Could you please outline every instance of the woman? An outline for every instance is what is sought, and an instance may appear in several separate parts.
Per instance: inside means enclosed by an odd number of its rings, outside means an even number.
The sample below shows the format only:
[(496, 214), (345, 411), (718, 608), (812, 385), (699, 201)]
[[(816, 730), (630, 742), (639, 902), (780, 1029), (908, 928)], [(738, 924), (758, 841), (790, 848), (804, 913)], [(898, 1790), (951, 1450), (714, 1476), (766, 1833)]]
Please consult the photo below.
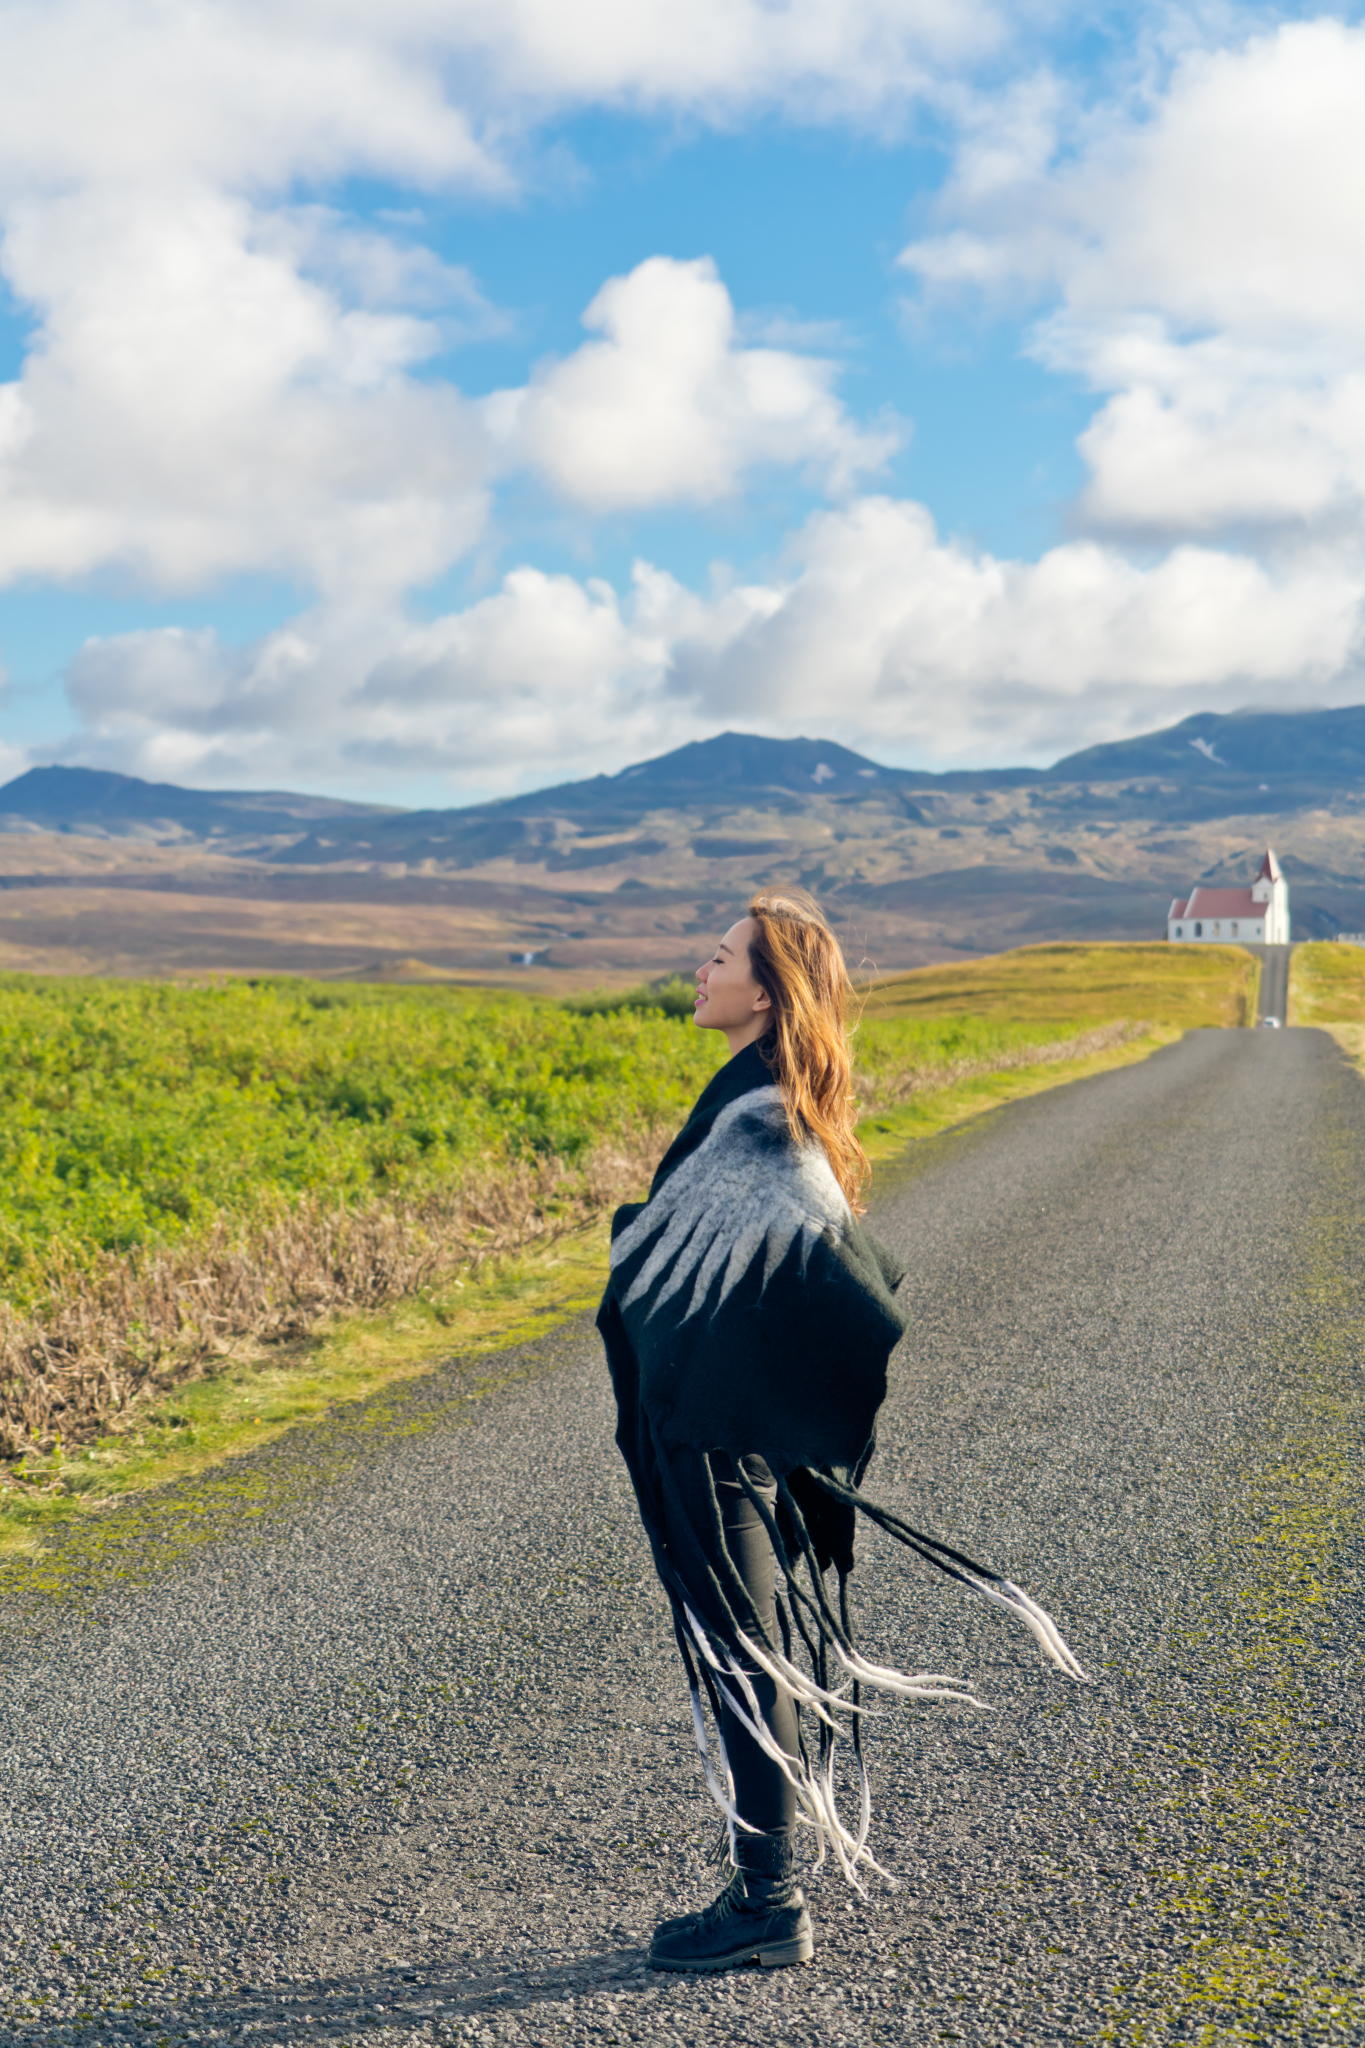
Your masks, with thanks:
[[(1016, 1587), (904, 1523), (861, 1493), (891, 1351), (906, 1327), (893, 1298), (904, 1271), (856, 1222), (869, 1167), (856, 1137), (846, 1013), (848, 979), (839, 946), (810, 898), (760, 893), (697, 974), (696, 1024), (724, 1033), (732, 1057), (708, 1085), (657, 1170), (647, 1204), (623, 1207), (613, 1220), (612, 1275), (598, 1316), (618, 1403), (617, 1441), (629, 1468), (658, 1572), (672, 1604), (706, 1782), (726, 1818), (732, 1879), (706, 1911), (662, 1923), (652, 1942), (650, 1964), (664, 1970), (717, 1970), (752, 1961), (775, 1965), (808, 1961), (814, 1951), (810, 1916), (794, 1871), (793, 1836), (799, 1818), (856, 1885), (861, 1864), (877, 1867), (866, 1842), (871, 1809), (864, 1772), (858, 1832), (845, 1827), (834, 1800), (834, 1740), (849, 1720), (859, 1768), (860, 1685), (869, 1683), (913, 1699), (968, 1699), (944, 1680), (869, 1666), (853, 1643), (845, 1594), (859, 1510), (942, 1570), (1022, 1618), (1060, 1669), (1083, 1676), (1047, 1616)], [(717, 1727), (719, 1758), (713, 1761), (703, 1715), (703, 1691)], [(803, 1709), (816, 1721), (814, 1756), (802, 1725)]]

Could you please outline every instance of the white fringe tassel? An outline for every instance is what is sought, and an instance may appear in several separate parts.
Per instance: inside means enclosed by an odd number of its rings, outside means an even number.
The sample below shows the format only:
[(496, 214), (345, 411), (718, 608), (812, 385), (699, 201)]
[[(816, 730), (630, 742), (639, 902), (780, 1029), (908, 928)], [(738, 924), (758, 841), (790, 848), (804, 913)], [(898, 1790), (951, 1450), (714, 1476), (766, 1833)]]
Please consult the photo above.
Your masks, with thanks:
[[(749, 1673), (730, 1653), (719, 1654), (697, 1616), (685, 1605), (687, 1623), (701, 1656), (716, 1674), (719, 1693), (756, 1744), (778, 1766), (798, 1797), (798, 1818), (815, 1831), (817, 1840), (816, 1870), (822, 1866), (827, 1851), (832, 1852), (845, 1879), (861, 1893), (860, 1865), (875, 1871), (889, 1883), (895, 1882), (866, 1847), (871, 1817), (871, 1795), (865, 1760), (861, 1772), (859, 1824), (856, 1835), (850, 1832), (839, 1814), (833, 1777), (834, 1745), (832, 1741), (823, 1772), (786, 1753), (773, 1737), (760, 1708)], [(846, 1733), (835, 1712), (865, 1712), (844, 1694), (825, 1690), (781, 1653), (769, 1653), (741, 1634), (741, 1647), (764, 1674), (796, 1701), (812, 1709), (837, 1739)], [(850, 1676), (911, 1698), (981, 1705), (973, 1696), (954, 1687), (949, 1679), (923, 1674), (910, 1677), (838, 1653)], [(733, 1857), (735, 1825), (746, 1826), (736, 1812), (728, 1764), (724, 1791), (711, 1762), (699, 1695), (692, 1693), (694, 1729), (708, 1789), (728, 1823)]]
[[(831, 1851), (846, 1881), (861, 1894), (866, 1893), (858, 1871), (864, 1866), (894, 1884), (867, 1846), (871, 1817), (871, 1796), (866, 1761), (862, 1760), (857, 1833), (851, 1834), (839, 1814), (834, 1783), (834, 1748), (847, 1729), (835, 1715), (870, 1711), (852, 1701), (843, 1688), (836, 1692), (823, 1688), (782, 1652), (767, 1649), (740, 1632), (739, 1645), (752, 1664), (798, 1704), (808, 1707), (832, 1735), (823, 1771), (785, 1753), (768, 1728), (749, 1674), (732, 1655), (718, 1653), (699, 1618), (685, 1605), (686, 1620), (699, 1652), (716, 1676), (718, 1690), (742, 1727), (780, 1769), (797, 1796), (799, 1820), (814, 1830), (818, 1847), (813, 1869), (818, 1871)], [(828, 1646), (849, 1680), (905, 1699), (969, 1705), (988, 1712), (986, 1704), (942, 1674), (907, 1674), (871, 1662), (831, 1640)], [(973, 1577), (972, 1589), (1024, 1622), (1052, 1664), (1082, 1683), (1089, 1679), (1046, 1612), (1011, 1581), (996, 1587)], [(713, 1763), (700, 1693), (690, 1693), (694, 1733), (708, 1792), (726, 1819), (732, 1862), (735, 1858), (736, 1831), (756, 1832), (737, 1812), (732, 1774), (721, 1730), (716, 1731), (723, 1778)]]
[(1058, 1669), (1078, 1682), (1089, 1683), (1090, 1679), (1064, 1640), (1049, 1614), (1025, 1592), (1011, 1581), (1005, 1581), (992, 1585), (974, 1576), (964, 1574), (966, 1581), (980, 1596), (1010, 1613), (1023, 1622), (1036, 1639), (1048, 1660)]

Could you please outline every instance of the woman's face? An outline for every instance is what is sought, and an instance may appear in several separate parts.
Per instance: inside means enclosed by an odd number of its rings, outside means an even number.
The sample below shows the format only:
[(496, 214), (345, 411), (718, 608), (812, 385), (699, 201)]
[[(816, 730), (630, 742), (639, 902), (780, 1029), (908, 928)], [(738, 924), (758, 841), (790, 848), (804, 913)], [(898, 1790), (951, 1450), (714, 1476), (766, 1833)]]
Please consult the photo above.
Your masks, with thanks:
[(733, 1053), (762, 1036), (771, 1020), (770, 1000), (753, 976), (748, 944), (755, 930), (754, 921), (746, 916), (730, 928), (711, 957), (696, 970), (698, 989), (693, 1018), (699, 1027), (723, 1030)]

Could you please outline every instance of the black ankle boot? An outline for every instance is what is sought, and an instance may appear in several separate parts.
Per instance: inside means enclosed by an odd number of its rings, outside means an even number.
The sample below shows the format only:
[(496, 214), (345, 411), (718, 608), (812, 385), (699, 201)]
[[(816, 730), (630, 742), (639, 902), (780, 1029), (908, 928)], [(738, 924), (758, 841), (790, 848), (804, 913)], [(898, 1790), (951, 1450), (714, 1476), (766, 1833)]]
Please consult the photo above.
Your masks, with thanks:
[(673, 1971), (716, 1971), (754, 1962), (770, 1967), (807, 1962), (813, 1956), (813, 1937), (807, 1905), (793, 1874), (790, 1836), (780, 1835), (738, 1837), (738, 1866), (725, 1890), (702, 1913), (662, 1923), (656, 1931), (648, 1959), (652, 1968)]
[[(742, 1873), (731, 1864), (729, 1879), (723, 1891), (713, 1903), (713, 1908), (729, 1897), (737, 1905), (743, 1902), (745, 1891), (745, 1881)], [(692, 1923), (700, 1917), (697, 1912), (668, 1917), (659, 1923), (655, 1931), (654, 1940)]]

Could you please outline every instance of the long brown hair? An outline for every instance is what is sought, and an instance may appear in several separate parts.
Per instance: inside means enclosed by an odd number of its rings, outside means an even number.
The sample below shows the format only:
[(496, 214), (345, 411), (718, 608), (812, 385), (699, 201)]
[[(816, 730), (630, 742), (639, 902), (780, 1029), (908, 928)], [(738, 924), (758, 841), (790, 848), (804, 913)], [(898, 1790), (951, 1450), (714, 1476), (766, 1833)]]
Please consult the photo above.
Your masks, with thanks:
[(855, 1214), (863, 1211), (862, 1191), (871, 1170), (855, 1131), (855, 1104), (846, 1016), (851, 989), (842, 950), (814, 900), (803, 891), (756, 893), (747, 909), (755, 928), (749, 947), (752, 973), (772, 1005), (772, 1026), (759, 1045), (782, 1092), (794, 1137), (818, 1139)]

